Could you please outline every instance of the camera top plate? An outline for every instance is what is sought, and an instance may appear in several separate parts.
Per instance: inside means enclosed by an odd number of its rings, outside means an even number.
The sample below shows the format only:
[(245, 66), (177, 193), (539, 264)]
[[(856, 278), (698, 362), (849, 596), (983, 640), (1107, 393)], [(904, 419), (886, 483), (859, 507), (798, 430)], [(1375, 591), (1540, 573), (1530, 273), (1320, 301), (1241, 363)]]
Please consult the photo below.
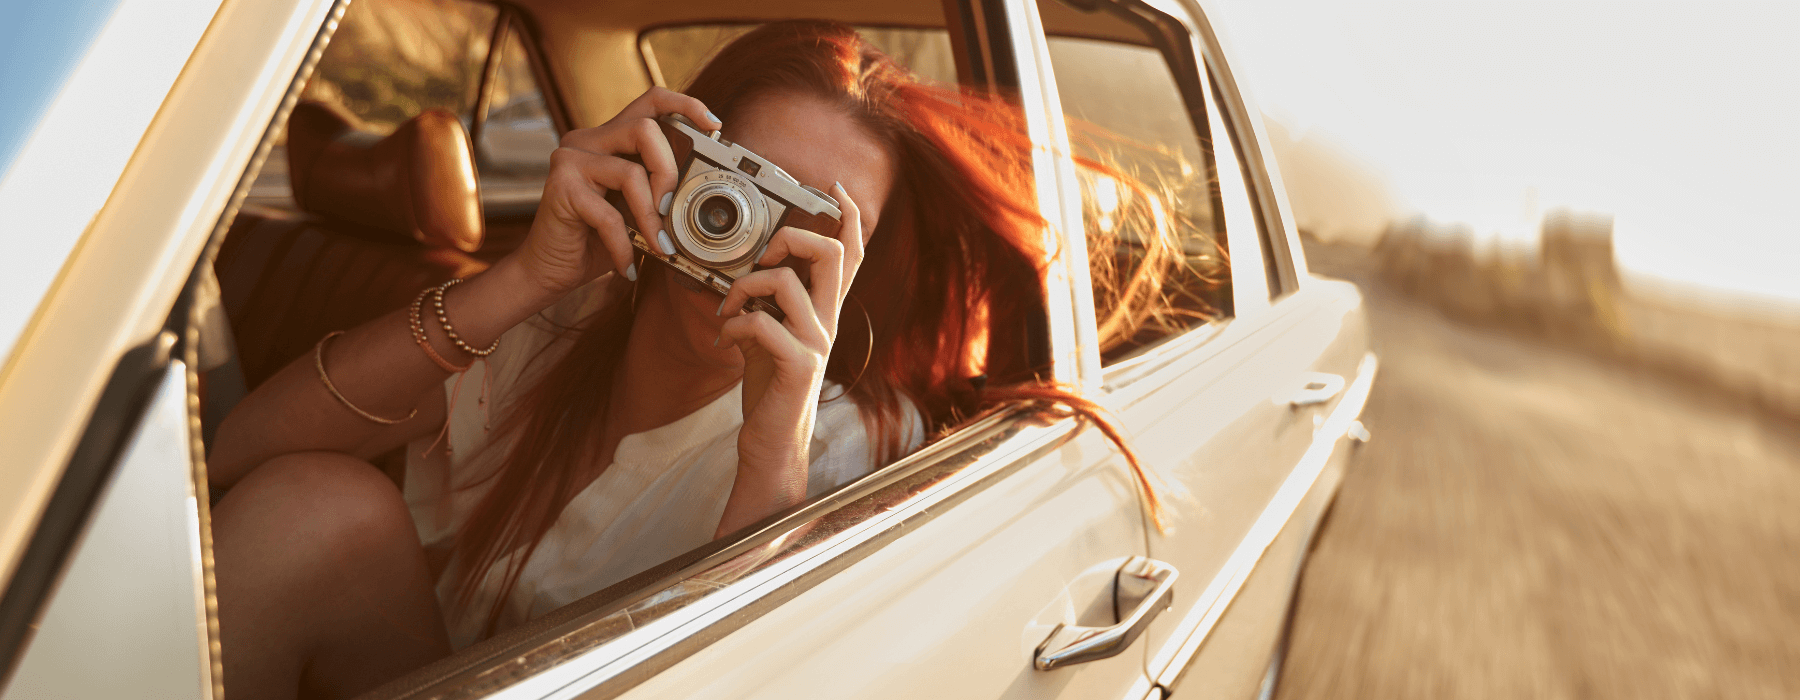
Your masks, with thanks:
[(703, 132), (685, 117), (678, 114), (670, 114), (661, 118), (664, 123), (692, 141), (692, 154), (722, 168), (742, 174), (770, 196), (789, 206), (814, 216), (825, 215), (835, 220), (842, 219), (838, 203), (833, 197), (813, 187), (802, 184), (774, 163), (740, 146), (715, 135), (717, 132)]

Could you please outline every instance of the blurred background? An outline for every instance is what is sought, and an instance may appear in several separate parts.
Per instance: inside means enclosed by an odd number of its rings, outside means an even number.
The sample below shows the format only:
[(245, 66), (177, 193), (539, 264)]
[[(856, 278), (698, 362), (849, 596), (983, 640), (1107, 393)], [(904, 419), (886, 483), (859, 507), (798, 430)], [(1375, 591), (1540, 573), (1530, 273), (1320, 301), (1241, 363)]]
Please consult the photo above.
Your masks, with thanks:
[(1308, 565), (1278, 695), (1286, 698), (1375, 697), (1800, 697), (1800, 395), (1800, 140), (1793, 117), (1800, 103), (1800, 2), (1618, 2), (1218, 0), (1213, 13), (1264, 111), (1314, 273), (1358, 280), (1368, 297), (1383, 369), (1365, 419), (1375, 437), (1356, 460)]

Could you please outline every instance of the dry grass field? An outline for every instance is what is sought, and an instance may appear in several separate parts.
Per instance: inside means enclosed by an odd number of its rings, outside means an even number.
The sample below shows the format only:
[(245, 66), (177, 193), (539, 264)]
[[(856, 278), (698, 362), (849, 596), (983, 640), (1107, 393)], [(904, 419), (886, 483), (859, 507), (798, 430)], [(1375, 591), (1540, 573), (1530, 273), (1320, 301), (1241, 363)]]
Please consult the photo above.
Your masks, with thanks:
[[(1306, 571), (1279, 698), (1794, 698), (1800, 690), (1800, 423), (1750, 406), (1737, 395), (1601, 359), (1585, 352), (1447, 320), (1437, 310), (1363, 277), (1384, 369), (1364, 418), (1375, 438), (1356, 459)], [(1356, 261), (1326, 252), (1308, 255), (1325, 274), (1361, 277)]]

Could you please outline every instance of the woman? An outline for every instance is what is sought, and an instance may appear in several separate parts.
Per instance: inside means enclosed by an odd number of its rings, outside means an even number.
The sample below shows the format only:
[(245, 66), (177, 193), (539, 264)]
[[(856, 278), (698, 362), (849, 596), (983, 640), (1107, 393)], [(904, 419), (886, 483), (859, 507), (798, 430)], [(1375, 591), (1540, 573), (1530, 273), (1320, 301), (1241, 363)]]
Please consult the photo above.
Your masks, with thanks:
[[(462, 646), (526, 620), (892, 461), (982, 404), (1013, 396), (1071, 397), (1043, 387), (980, 394), (982, 376), (997, 384), (1030, 380), (1034, 368), (1016, 344), (989, 342), (988, 327), (1042, 309), (1041, 227), (1029, 181), (1026, 143), (1003, 105), (922, 84), (841, 24), (788, 21), (760, 28), (724, 49), (683, 95), (653, 88), (603, 126), (568, 133), (555, 154), (538, 217), (522, 246), (479, 277), (422, 293), (416, 305), (331, 338), (259, 387), (222, 424), (208, 462), (214, 487), (229, 490), (213, 511), (225, 672), (233, 692), (259, 697), (352, 696)], [(677, 179), (669, 147), (652, 119), (670, 112), (715, 129), (839, 200), (844, 216), (836, 238), (789, 227), (776, 232), (758, 271), (738, 279), (723, 302), (656, 263), (636, 261), (624, 225), (660, 233)], [(405, 496), (363, 460), (410, 442)], [(774, 296), (786, 319), (742, 311), (749, 296)], [(614, 210), (601, 195), (622, 192), (629, 211)]]

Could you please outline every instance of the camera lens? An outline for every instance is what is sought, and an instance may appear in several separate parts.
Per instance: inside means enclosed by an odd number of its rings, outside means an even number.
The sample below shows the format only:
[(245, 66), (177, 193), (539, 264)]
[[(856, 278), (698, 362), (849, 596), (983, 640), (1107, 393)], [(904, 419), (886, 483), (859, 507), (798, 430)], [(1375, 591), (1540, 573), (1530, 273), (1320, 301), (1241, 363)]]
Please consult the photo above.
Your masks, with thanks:
[(740, 216), (738, 206), (729, 196), (715, 195), (706, 198), (698, 204), (695, 220), (704, 235), (715, 239), (724, 237), (735, 229)]

